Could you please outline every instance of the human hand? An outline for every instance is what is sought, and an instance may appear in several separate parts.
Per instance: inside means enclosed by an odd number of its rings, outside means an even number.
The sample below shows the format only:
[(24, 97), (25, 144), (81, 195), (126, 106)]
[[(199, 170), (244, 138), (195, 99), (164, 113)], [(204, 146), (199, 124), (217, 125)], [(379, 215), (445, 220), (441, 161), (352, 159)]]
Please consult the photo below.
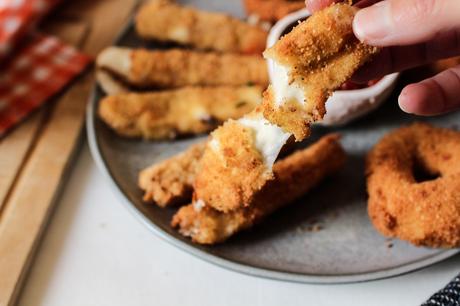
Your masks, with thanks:
[[(370, 63), (358, 71), (354, 77), (355, 81), (365, 81), (383, 76), (392, 72), (399, 71), (431, 62), (440, 59), (460, 55), (460, 0), (363, 0), (356, 5), (363, 8), (356, 14), (353, 24), (354, 33), (362, 41), (375, 46), (384, 47), (377, 57)], [(460, 108), (460, 65), (439, 73), (433, 77), (405, 87), (399, 97), (399, 104), (402, 110), (411, 113), (422, 115), (432, 115), (444, 113)], [(331, 0), (306, 0), (307, 8), (313, 12), (337, 1)]]

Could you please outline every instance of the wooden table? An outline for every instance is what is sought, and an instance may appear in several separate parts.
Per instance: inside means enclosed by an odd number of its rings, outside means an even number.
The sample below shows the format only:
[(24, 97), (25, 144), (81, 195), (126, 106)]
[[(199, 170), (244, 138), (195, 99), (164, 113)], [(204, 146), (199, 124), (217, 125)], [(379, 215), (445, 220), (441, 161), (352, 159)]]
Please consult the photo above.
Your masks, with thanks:
[[(34, 254), (52, 211), (54, 203), (65, 178), (81, 137), (87, 99), (94, 80), (91, 68), (51, 102), (35, 113), (0, 142), (0, 306), (13, 305), (33, 258)], [(43, 26), (44, 31), (57, 36), (88, 54), (94, 56), (103, 48), (109, 45), (131, 15), (138, 1), (134, 0), (107, 0), (101, 1), (83, 0), (65, 1), (50, 17)]]

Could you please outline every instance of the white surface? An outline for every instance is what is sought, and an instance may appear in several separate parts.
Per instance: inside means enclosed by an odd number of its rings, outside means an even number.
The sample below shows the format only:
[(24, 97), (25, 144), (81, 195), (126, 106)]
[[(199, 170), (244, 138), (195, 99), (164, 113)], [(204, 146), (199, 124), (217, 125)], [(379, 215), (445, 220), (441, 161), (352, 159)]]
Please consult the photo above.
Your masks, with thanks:
[(282, 282), (256, 278), (228, 271), (200, 260), (179, 250), (156, 237), (122, 206), (96, 168), (86, 144), (80, 154), (70, 180), (64, 190), (18, 305), (74, 306), (161, 305), (201, 306), (212, 305), (252, 305), (256, 306), (303, 305), (379, 306), (418, 305), (432, 293), (443, 286), (460, 271), (460, 260), (459, 256), (418, 272), (391, 279), (351, 285), (310, 285)]

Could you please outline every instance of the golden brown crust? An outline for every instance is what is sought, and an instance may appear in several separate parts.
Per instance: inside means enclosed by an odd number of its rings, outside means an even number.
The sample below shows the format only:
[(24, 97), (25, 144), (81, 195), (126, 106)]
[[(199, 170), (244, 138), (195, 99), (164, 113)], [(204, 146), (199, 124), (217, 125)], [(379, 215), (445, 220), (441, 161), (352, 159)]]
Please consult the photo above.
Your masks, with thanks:
[(264, 55), (280, 65), (289, 68), (289, 82), (297, 84), (304, 92), (305, 100), (303, 105), (293, 103), (278, 110), (270, 94), (266, 95), (264, 101), (264, 116), (272, 122), (282, 127), (287, 131), (293, 133), (297, 140), (302, 140), (309, 135), (309, 123), (321, 120), (325, 114), (325, 104), (331, 93), (352, 76), (357, 69), (371, 58), (373, 54), (377, 52), (376, 48), (363, 44), (354, 36), (352, 28), (352, 20), (357, 10), (348, 4), (335, 4), (313, 15), (305, 21), (301, 23), (281, 39), (271, 48), (265, 51)]
[[(372, 149), (367, 158), (367, 185), (369, 196), (368, 209), (369, 215), (376, 229), (384, 235), (390, 237), (397, 237), (417, 245), (436, 247), (460, 247), (460, 153), (460, 133), (455, 131), (433, 127), (427, 124), (417, 123), (412, 125), (398, 129), (388, 134)], [(433, 180), (418, 182), (414, 176), (414, 168), (421, 168), (425, 172), (439, 177)]]
[(338, 141), (338, 134), (324, 137), (308, 148), (297, 152), (276, 163), (273, 170), (275, 179), (271, 181), (255, 196), (251, 205), (225, 213), (218, 211), (195, 200), (193, 204), (181, 208), (172, 219), (172, 226), (178, 228), (181, 234), (191, 237), (194, 242), (202, 244), (214, 244), (224, 241), (234, 234), (250, 227), (259, 222), (276, 210), (291, 203), (316, 185), (326, 176), (338, 171), (344, 163), (346, 156)]
[(208, 144), (200, 164), (200, 169), (195, 181), (195, 192), (197, 199), (200, 199), (207, 203), (212, 203), (212, 206), (219, 210), (226, 211), (232, 210), (248, 203), (253, 196), (255, 191), (260, 190), (267, 180), (272, 178), (272, 174), (265, 164), (264, 158), (254, 145), (254, 131), (244, 126), (233, 120), (229, 120), (222, 126), (215, 130), (212, 134), (212, 140)]
[(144, 191), (143, 201), (147, 202), (155, 202), (158, 206), (163, 207), (185, 203), (191, 199), (193, 190), (193, 183), (196, 171), (206, 145), (206, 141), (192, 146), (183, 152), (159, 163), (153, 165), (141, 171), (139, 175), (138, 182), (139, 187)]
[(290, 13), (301, 9), (305, 7), (305, 1), (301, 0), (245, 0), (244, 2), (246, 11), (248, 15), (254, 15), (262, 20), (272, 22), (277, 21)]
[(251, 54), (259, 54), (264, 50), (267, 36), (267, 31), (230, 16), (220, 13), (203, 11), (189, 7), (179, 5), (170, 1), (160, 0), (149, 2), (141, 8), (136, 18), (136, 30), (141, 37), (163, 41), (172, 41), (178, 43), (192, 46), (197, 49), (206, 50), (213, 50), (221, 52), (235, 52)]
[(131, 93), (108, 96), (99, 103), (99, 117), (119, 134), (128, 137), (142, 137), (146, 139), (170, 139), (180, 135), (198, 134), (211, 131), (227, 119), (237, 119), (254, 109), (261, 102), (262, 88), (258, 86), (244, 86), (240, 87), (223, 86), (219, 87), (187, 87), (175, 90), (147, 93)]
[(131, 56), (132, 62), (131, 73), (126, 80), (135, 86), (142, 87), (173, 88), (191, 85), (213, 86), (224, 85), (238, 86), (252, 84), (267, 86), (268, 82), (268, 75), (265, 61), (260, 56), (250, 56), (235, 54), (222, 54), (207, 52), (206, 53), (187, 50), (174, 49), (163, 51), (149, 51), (141, 49), (132, 50)]

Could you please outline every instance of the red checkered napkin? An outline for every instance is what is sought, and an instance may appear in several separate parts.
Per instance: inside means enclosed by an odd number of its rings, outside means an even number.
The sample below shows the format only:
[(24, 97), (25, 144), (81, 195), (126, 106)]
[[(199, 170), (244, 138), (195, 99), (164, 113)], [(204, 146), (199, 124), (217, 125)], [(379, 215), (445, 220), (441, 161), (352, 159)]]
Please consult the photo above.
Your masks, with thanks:
[(40, 106), (58, 92), (84, 69), (90, 61), (89, 57), (80, 53), (76, 49), (61, 42), (54, 37), (41, 35), (33, 32), (35, 25), (58, 1), (54, 0), (0, 0), (0, 138), (16, 124), (26, 117), (30, 112)]

